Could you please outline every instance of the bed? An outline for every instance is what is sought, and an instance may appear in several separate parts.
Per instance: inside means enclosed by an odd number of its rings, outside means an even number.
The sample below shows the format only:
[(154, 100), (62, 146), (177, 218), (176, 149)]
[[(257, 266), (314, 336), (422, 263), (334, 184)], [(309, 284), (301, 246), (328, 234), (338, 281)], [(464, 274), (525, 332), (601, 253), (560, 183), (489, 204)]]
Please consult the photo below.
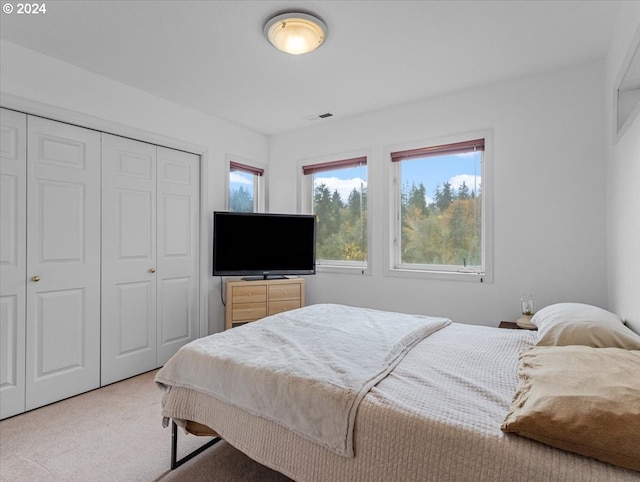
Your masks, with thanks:
[[(622, 406), (632, 406), (625, 419), (616, 421), (624, 433), (614, 442), (594, 431), (599, 446), (581, 456), (575, 445), (581, 445), (586, 433), (580, 431), (578, 444), (570, 440), (557, 449), (547, 434), (531, 434), (521, 410), (533, 396), (524, 393), (535, 376), (536, 362), (548, 355), (562, 358), (557, 374), (565, 370), (564, 360), (577, 360), (577, 371), (587, 366), (581, 357), (608, 355), (622, 358), (625, 369), (620, 375), (625, 382), (640, 365), (640, 338), (618, 321), (628, 346), (600, 350), (584, 345), (578, 354), (575, 346), (535, 347), (541, 337), (550, 331), (544, 322), (555, 317), (554, 312), (539, 323), (540, 331), (510, 330), (454, 323), (449, 320), (335, 305), (312, 305), (199, 340), (182, 348), (159, 372), (155, 381), (163, 391), (162, 416), (196, 435), (217, 435), (256, 461), (300, 482), (323, 481), (459, 481), (464, 480), (521, 481), (637, 481), (640, 477), (640, 437), (624, 427), (640, 427), (640, 381), (630, 380)], [(283, 371), (282, 361), (290, 357), (289, 346), (299, 344), (279, 335), (263, 354), (257, 339), (274, 326), (307, 334), (308, 326), (300, 320), (314, 321), (310, 341), (323, 336), (317, 327), (330, 326), (332, 331), (361, 316), (389, 321), (395, 327), (407, 322), (427, 325), (419, 330), (379, 335), (371, 343), (357, 339), (359, 329), (345, 332), (345, 347), (354, 346), (355, 358), (363, 358), (359, 346), (370, 344), (379, 352), (381, 338), (396, 351), (381, 357), (384, 367), (372, 362), (375, 372), (364, 375), (348, 401), (339, 400), (348, 410), (335, 422), (339, 433), (347, 432), (345, 445), (306, 432), (305, 423), (312, 429), (319, 424), (314, 403), (332, 406), (317, 395), (309, 395), (309, 380), (302, 384), (305, 388), (297, 391), (293, 380), (270, 379), (263, 388), (253, 388), (263, 376), (262, 367), (257, 374), (245, 368), (257, 359), (277, 358), (274, 353), (282, 351), (282, 360), (276, 362), (275, 372)], [(359, 376), (342, 374), (343, 354), (328, 364), (338, 365), (338, 382), (326, 374), (321, 377), (331, 389)], [(246, 343), (245, 357), (236, 363), (226, 356), (242, 343)], [(620, 445), (620, 439), (628, 452), (607, 460), (610, 444)], [(284, 402), (269, 393), (275, 385), (275, 394), (294, 393)], [(255, 391), (256, 401), (242, 399), (247, 391)], [(534, 366), (532, 376), (522, 376), (527, 364)], [(545, 361), (544, 381), (553, 378)], [(211, 358), (217, 358), (218, 367), (209, 365)], [(220, 379), (225, 371), (231, 374), (227, 381)], [(593, 407), (585, 406), (586, 416), (592, 413)], [(603, 403), (610, 412), (613, 401)], [(316, 349), (302, 346), (301, 353)], [(304, 420), (306, 409), (310, 414), (309, 420)], [(600, 383), (588, 381), (590, 388)], [(575, 412), (575, 402), (567, 412)], [(546, 424), (556, 426), (556, 419)], [(574, 383), (579, 390), (584, 384)]]

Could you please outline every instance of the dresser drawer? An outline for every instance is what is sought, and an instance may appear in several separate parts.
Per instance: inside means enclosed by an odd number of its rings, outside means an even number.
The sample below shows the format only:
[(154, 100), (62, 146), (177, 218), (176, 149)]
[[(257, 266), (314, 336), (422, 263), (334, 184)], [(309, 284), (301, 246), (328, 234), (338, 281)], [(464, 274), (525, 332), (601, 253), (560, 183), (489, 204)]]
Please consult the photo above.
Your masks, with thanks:
[(272, 315), (286, 311), (292, 310), (302, 307), (299, 299), (295, 300), (291, 300), (269, 301), (269, 307), (268, 314)]
[(301, 285), (298, 283), (294, 283), (290, 284), (284, 284), (270, 285), (268, 286), (269, 294), (269, 299), (271, 302), (281, 300), (300, 300), (301, 296)]
[(305, 290), (304, 280), (300, 278), (292, 278), (288, 279), (260, 280), (251, 281), (245, 280), (225, 280), (225, 329), (229, 329), (242, 324), (252, 322), (268, 316), (296, 309), (305, 306)]
[(267, 316), (267, 301), (259, 303), (234, 303), (232, 309), (232, 322), (247, 321), (253, 321)]
[(239, 286), (233, 287), (232, 296), (232, 302), (234, 305), (238, 303), (267, 302), (267, 285), (258, 285), (254, 286), (248, 285), (250, 286)]

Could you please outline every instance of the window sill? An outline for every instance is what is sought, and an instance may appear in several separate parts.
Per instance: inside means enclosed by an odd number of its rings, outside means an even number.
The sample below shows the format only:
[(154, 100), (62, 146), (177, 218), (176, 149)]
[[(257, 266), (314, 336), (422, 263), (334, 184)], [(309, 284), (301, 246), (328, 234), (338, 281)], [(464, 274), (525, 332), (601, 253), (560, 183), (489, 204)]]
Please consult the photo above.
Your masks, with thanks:
[(413, 269), (392, 268), (394, 269), (388, 269), (385, 274), (386, 276), (403, 278), (424, 279), (430, 279), (444, 281), (477, 282), (475, 283), (492, 283), (492, 276), (486, 273), (464, 272), (442, 271), (436, 271)]
[(362, 266), (331, 264), (321, 264), (323, 265), (316, 264), (316, 273), (336, 273), (356, 275), (371, 275), (371, 270), (369, 266)]

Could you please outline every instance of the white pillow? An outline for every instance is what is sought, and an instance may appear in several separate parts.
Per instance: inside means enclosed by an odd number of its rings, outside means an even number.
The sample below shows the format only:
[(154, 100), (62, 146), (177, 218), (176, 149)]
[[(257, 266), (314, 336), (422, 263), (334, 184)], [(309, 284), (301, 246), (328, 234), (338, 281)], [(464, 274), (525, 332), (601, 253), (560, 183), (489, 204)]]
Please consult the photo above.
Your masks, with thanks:
[(539, 328), (541, 328), (548, 323), (567, 322), (567, 321), (576, 322), (585, 322), (589, 321), (596, 322), (616, 322), (623, 325), (623, 320), (617, 315), (598, 307), (581, 303), (558, 303), (547, 306), (535, 313), (530, 321)]
[(538, 339), (536, 345), (541, 346), (554, 346), (583, 345), (598, 348), (615, 347), (634, 350), (640, 350), (640, 337), (624, 325), (623, 320), (615, 314), (600, 308), (590, 305), (578, 303), (559, 303), (545, 307), (532, 317), (531, 322), (538, 327)]

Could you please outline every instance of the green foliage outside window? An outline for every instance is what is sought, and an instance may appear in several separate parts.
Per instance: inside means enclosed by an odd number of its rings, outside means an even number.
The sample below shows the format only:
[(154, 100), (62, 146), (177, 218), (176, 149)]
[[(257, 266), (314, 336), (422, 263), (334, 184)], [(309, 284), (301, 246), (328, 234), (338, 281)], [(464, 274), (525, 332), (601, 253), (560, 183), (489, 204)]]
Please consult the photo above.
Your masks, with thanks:
[(464, 181), (457, 191), (446, 181), (442, 187), (437, 188), (432, 202), (427, 204), (424, 185), (412, 183), (411, 186), (403, 185), (401, 200), (402, 223), (401, 228), (401, 263), (414, 264), (480, 266), (482, 262), (481, 241), (481, 194), (469, 189)]
[(316, 248), (316, 257), (320, 260), (367, 261), (367, 203), (366, 188), (362, 187), (358, 191), (355, 187), (350, 193), (347, 200), (343, 200), (336, 189), (332, 193), (326, 185), (322, 183), (314, 188), (314, 212), (317, 219)]
[[(482, 261), (481, 256), (481, 194), (469, 189), (464, 181), (457, 191), (447, 181), (436, 192), (432, 202), (427, 204), (426, 189), (422, 183), (403, 186), (401, 202), (402, 217), (401, 240), (401, 262), (409, 264), (480, 266)], [(337, 190), (331, 192), (327, 186), (321, 183), (314, 188), (314, 211), (318, 223), (317, 230), (316, 255), (319, 260), (367, 261), (367, 193), (366, 188), (352, 190), (347, 200), (343, 201)]]

